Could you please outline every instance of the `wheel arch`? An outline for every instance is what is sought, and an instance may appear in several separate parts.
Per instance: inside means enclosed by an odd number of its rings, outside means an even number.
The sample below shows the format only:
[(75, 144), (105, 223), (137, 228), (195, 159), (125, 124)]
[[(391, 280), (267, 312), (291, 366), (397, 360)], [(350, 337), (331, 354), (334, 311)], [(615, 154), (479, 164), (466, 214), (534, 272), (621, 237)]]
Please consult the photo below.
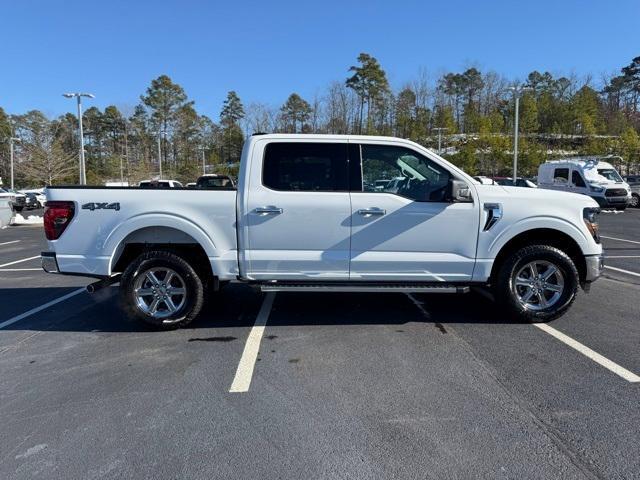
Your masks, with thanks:
[(586, 263), (582, 248), (572, 236), (560, 230), (552, 228), (536, 228), (521, 232), (511, 238), (502, 245), (497, 254), (493, 263), (489, 280), (492, 284), (495, 281), (496, 275), (499, 270), (500, 266), (509, 255), (526, 246), (533, 245), (548, 245), (557, 248), (567, 254), (572, 260), (578, 270), (580, 281), (584, 282), (586, 275)]
[(209, 258), (218, 255), (217, 249), (211, 238), (197, 226), (188, 220), (163, 214), (160, 218), (150, 218), (140, 217), (119, 226), (104, 242), (104, 248), (107, 252), (111, 252), (109, 262), (109, 274), (116, 272), (122, 272), (130, 261), (144, 251), (154, 249), (161, 249), (175, 252), (186, 258), (190, 259), (201, 269), (202, 273), (214, 276), (218, 272), (214, 272)]

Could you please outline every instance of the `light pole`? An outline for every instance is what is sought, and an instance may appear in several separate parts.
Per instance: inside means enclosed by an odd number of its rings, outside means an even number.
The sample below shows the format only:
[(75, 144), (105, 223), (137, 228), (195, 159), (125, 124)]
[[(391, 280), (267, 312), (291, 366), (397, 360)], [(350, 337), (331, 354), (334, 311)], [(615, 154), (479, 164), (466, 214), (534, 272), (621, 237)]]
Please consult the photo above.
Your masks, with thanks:
[(166, 131), (162, 130), (158, 130), (158, 143), (157, 145), (158, 153), (159, 173), (159, 177), (161, 180), (163, 175), (162, 171), (162, 167), (161, 146), (161, 139), (163, 135), (166, 137)]
[(516, 185), (517, 179), (518, 146), (519, 126), (519, 99), (523, 91), (530, 90), (529, 87), (513, 86), (508, 88), (514, 93), (515, 101), (515, 109), (514, 132), (514, 143), (513, 166), (513, 184)]
[(203, 175), (207, 174), (206, 173), (205, 153), (205, 151), (204, 147), (201, 148), (202, 156), (202, 161)]
[(441, 152), (441, 139), (442, 131), (444, 130), (448, 130), (448, 128), (444, 127), (437, 127), (432, 130), (436, 130), (438, 133), (438, 153), (440, 156)]
[(10, 146), (10, 182), (11, 188), (13, 191), (14, 187), (14, 142), (21, 142), (20, 138), (15, 137), (11, 137), (9, 138)]
[(85, 186), (86, 182), (86, 170), (85, 166), (84, 143), (83, 135), (82, 114), (81, 98), (84, 97), (91, 98), (95, 98), (94, 94), (77, 92), (75, 93), (65, 93), (62, 95), (66, 98), (77, 98), (78, 121), (79, 123), (80, 151), (80, 169), (79, 167), (80, 175), (80, 184)]

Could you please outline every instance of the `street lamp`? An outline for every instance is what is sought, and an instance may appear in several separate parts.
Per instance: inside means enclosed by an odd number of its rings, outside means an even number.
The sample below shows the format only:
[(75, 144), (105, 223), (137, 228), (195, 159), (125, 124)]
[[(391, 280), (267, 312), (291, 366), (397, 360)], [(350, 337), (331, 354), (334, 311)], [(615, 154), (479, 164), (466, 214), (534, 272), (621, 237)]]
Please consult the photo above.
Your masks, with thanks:
[(21, 140), (20, 138), (14, 137), (9, 137), (10, 147), (10, 180), (11, 188), (13, 191), (14, 187), (14, 142), (20, 142)]
[(92, 99), (96, 97), (93, 94), (76, 92), (77, 93), (65, 93), (62, 95), (66, 98), (77, 98), (77, 103), (78, 117), (79, 127), (80, 149), (80, 184), (85, 186), (86, 182), (86, 170), (85, 166), (84, 143), (83, 135), (82, 114), (81, 98), (84, 97), (90, 98)]
[(441, 135), (443, 130), (448, 130), (448, 128), (444, 127), (437, 127), (432, 129), (435, 130), (438, 132), (438, 153), (440, 156), (441, 152)]
[(158, 133), (157, 147), (158, 151), (159, 174), (159, 178), (162, 179), (162, 166), (161, 147), (161, 136), (165, 136), (166, 139), (166, 134), (167, 132), (163, 130), (159, 130)]
[(514, 133), (514, 143), (513, 166), (513, 184), (516, 185), (517, 179), (518, 146), (519, 124), (519, 99), (523, 91), (531, 90), (531, 87), (513, 86), (508, 88), (510, 90), (514, 93), (515, 101), (515, 110)]
[(202, 153), (202, 161), (203, 175), (207, 174), (206, 173), (205, 153), (205, 148), (203, 147), (200, 148), (200, 149)]

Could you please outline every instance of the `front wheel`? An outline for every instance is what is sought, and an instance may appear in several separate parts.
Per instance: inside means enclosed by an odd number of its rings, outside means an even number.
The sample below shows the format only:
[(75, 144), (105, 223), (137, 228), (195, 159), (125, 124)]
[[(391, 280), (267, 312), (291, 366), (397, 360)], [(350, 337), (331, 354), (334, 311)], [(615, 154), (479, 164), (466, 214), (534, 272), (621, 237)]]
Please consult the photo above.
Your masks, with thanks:
[(519, 249), (506, 258), (499, 269), (495, 286), (497, 299), (509, 313), (527, 321), (538, 322), (550, 321), (564, 314), (572, 304), (577, 294), (579, 279), (578, 273), (574, 263), (567, 254), (557, 248), (546, 245), (533, 245)]
[(202, 307), (204, 294), (202, 281), (189, 263), (179, 255), (166, 251), (159, 250), (146, 252), (135, 259), (123, 273), (120, 284), (120, 297), (122, 306), (129, 316), (157, 328), (168, 329), (183, 327), (190, 323), (198, 314)]
[(636, 208), (640, 207), (640, 195), (634, 193), (632, 196), (630, 204), (630, 206)]

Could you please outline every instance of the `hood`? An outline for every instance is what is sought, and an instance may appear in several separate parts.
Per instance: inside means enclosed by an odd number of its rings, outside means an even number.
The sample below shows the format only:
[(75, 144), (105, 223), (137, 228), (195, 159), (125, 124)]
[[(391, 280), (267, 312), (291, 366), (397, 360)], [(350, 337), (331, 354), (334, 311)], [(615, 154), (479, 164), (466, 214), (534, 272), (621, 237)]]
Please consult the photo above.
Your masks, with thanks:
[(508, 201), (510, 198), (535, 202), (571, 203), (588, 207), (590, 206), (597, 207), (598, 205), (596, 201), (590, 197), (582, 194), (542, 188), (529, 188), (508, 186), (490, 185), (475, 185), (475, 186), (483, 198), (495, 198), (496, 201)]

